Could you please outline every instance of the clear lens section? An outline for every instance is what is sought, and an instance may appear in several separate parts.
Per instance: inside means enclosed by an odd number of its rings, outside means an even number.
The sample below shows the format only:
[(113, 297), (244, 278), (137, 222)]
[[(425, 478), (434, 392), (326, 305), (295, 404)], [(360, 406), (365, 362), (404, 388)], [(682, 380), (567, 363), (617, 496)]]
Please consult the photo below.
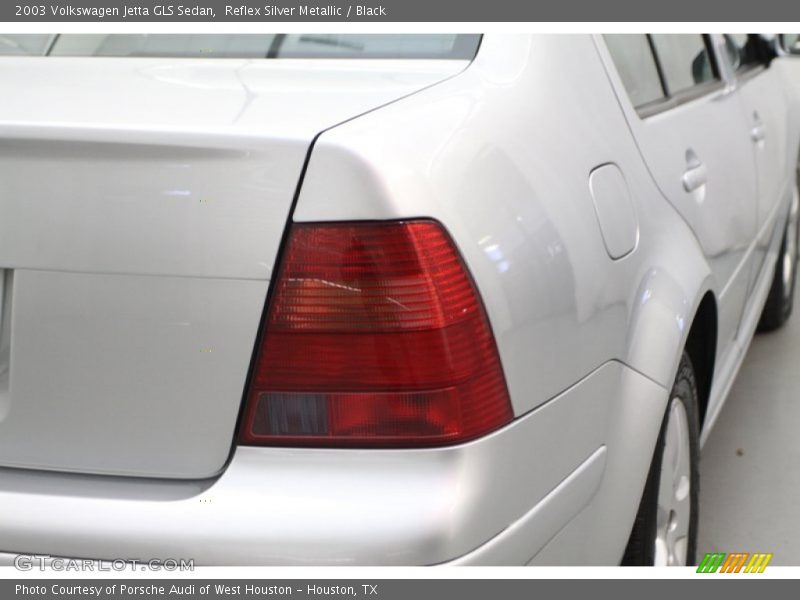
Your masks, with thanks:
[(460, 420), (452, 417), (459, 414), (456, 391), (451, 388), (432, 392), (390, 393), (267, 393), (260, 394), (252, 430), (254, 434), (261, 436), (316, 436), (335, 437), (344, 436), (351, 440), (393, 439), (398, 436), (433, 437), (437, 439), (456, 438), (460, 430)]

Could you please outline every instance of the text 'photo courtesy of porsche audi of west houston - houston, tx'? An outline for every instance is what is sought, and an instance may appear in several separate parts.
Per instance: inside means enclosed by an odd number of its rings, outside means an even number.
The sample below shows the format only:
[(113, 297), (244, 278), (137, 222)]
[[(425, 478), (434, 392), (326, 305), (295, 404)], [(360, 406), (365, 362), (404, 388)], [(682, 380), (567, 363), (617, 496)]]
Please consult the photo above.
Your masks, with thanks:
[(797, 252), (800, 63), (775, 35), (257, 34), (243, 35), (0, 35), (0, 206), (0, 563), (9, 564), (21, 553), (108, 560), (182, 557), (198, 565), (693, 564), (698, 549), (698, 456), (757, 328), (778, 329), (791, 314)]

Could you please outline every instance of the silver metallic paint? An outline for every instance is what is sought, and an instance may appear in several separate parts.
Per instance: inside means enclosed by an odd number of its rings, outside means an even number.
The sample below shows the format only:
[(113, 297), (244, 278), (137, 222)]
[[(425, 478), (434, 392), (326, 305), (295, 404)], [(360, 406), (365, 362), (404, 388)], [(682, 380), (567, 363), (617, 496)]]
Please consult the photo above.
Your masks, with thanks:
[[(798, 115), (787, 107), (785, 142), (777, 151), (787, 168), (776, 168), (750, 147), (748, 98), (737, 96), (735, 74), (727, 73), (721, 98), (703, 98), (641, 124), (629, 105), (601, 39), (588, 36), (485, 35), (476, 60), (463, 72), (322, 133), (313, 150), (293, 218), (302, 221), (432, 217), (442, 222), (457, 242), (481, 293), (497, 340), (517, 420), (506, 428), (478, 441), (446, 449), (385, 451), (237, 448), (229, 465), (219, 477), (198, 481), (144, 480), (12, 470), (0, 470), (0, 550), (87, 557), (188, 555), (209, 564), (396, 564), (444, 562), (510, 564), (616, 564), (621, 557), (638, 504), (678, 361), (700, 302), (710, 292), (717, 300), (724, 320), (703, 440), (707, 435), (743, 357), (765, 299), (791, 195), (798, 144)], [(635, 249), (617, 261), (608, 256), (588, 184), (591, 171), (609, 162), (618, 166), (627, 181), (639, 229)], [(667, 130), (668, 119), (687, 116), (689, 124), (723, 105), (731, 130), (739, 126), (748, 143), (720, 149), (719, 141), (691, 132), (709, 164), (707, 191), (684, 190), (685, 140)], [(735, 157), (745, 183), (722, 186), (737, 198), (724, 219), (703, 213), (704, 207), (722, 207), (725, 194), (717, 195), (716, 148)], [(766, 82), (797, 105), (800, 67), (786, 66), (787, 57), (773, 62)], [(777, 121), (759, 108), (769, 145)], [(59, 518), (56, 507), (76, 516), (71, 520)], [(768, 172), (781, 181), (760, 182)], [(670, 143), (658, 145), (658, 130)]]

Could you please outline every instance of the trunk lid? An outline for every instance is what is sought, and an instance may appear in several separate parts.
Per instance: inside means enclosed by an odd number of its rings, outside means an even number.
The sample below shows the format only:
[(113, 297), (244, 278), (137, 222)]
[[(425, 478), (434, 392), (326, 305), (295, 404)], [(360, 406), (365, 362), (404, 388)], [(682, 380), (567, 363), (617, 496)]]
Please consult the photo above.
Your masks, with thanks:
[(309, 146), (318, 132), (434, 83), (464, 68), (465, 60), (236, 60), (0, 57), (5, 94), (0, 101), (0, 279), (0, 466), (153, 477), (203, 478), (217, 474), (227, 460), (271, 272)]

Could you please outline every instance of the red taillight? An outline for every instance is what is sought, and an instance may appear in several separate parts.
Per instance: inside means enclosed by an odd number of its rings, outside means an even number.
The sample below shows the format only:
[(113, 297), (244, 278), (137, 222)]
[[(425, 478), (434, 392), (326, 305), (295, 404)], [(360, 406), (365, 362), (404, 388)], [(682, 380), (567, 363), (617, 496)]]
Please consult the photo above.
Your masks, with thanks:
[(281, 445), (394, 447), (452, 444), (481, 436), (511, 421), (512, 412), (494, 340), (481, 301), (453, 243), (438, 222), (419, 220), (410, 222), (330, 224), (293, 224), (258, 348), (240, 436), (244, 444)]

